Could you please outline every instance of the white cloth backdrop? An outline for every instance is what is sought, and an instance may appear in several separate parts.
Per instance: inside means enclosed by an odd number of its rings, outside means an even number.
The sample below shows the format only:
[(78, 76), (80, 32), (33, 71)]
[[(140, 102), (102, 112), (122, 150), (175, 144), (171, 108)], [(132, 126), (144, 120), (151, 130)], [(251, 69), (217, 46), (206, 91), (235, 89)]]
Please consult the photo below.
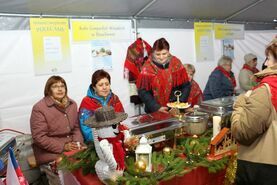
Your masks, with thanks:
[[(31, 34), (29, 30), (23, 30), (19, 31), (0, 31), (0, 91), (0, 128), (10, 128), (30, 133), (29, 123), (30, 115), (33, 104), (34, 104), (43, 97), (44, 86), (46, 81), (50, 75), (40, 76), (34, 76), (33, 59), (31, 40)], [(139, 29), (140, 36), (151, 45), (157, 38), (164, 37), (169, 41), (171, 53), (181, 59), (182, 63), (191, 63), (195, 65), (196, 69), (196, 74), (195, 79), (200, 85), (203, 90), (209, 75), (217, 64), (217, 61), (205, 62), (196, 62), (194, 48), (194, 34), (193, 30), (177, 29)], [(68, 86), (69, 96), (76, 101), (78, 105), (86, 94), (94, 69), (92, 68), (90, 51), (91, 47), (90, 42), (85, 43), (71, 43), (72, 73), (56, 74), (65, 78)], [(129, 103), (129, 93), (127, 80), (123, 79), (123, 66), (127, 48), (133, 41), (127, 42), (111, 42), (113, 69), (109, 71), (112, 78), (112, 91), (117, 94), (122, 102), (126, 112), (131, 116), (137, 114), (139, 110)], [(275, 36), (276, 31), (254, 31), (245, 33), (245, 39), (235, 41), (235, 57), (233, 69), (237, 77), (240, 68), (243, 64), (243, 57), (245, 53), (252, 52), (258, 55), (259, 69), (264, 59), (264, 51), (265, 45)], [(215, 39), (214, 46), (215, 58), (218, 59), (222, 53), (221, 41)]]

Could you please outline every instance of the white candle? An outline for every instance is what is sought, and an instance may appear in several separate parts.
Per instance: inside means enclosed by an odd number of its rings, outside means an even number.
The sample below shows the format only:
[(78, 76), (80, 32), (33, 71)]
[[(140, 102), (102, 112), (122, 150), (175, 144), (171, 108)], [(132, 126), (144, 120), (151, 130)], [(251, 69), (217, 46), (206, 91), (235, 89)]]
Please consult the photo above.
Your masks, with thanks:
[(220, 132), (221, 128), (220, 123), (221, 125), (221, 117), (219, 116), (213, 116), (213, 138)]

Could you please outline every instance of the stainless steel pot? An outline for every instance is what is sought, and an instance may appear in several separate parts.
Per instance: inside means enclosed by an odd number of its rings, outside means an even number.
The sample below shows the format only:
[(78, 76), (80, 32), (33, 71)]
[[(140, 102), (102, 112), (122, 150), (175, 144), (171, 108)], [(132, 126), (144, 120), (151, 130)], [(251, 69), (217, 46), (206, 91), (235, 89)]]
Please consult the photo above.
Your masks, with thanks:
[(207, 129), (208, 120), (209, 116), (207, 113), (201, 112), (194, 112), (187, 115), (186, 114), (185, 120), (187, 124), (187, 128), (186, 130), (189, 135), (200, 135), (204, 133)]

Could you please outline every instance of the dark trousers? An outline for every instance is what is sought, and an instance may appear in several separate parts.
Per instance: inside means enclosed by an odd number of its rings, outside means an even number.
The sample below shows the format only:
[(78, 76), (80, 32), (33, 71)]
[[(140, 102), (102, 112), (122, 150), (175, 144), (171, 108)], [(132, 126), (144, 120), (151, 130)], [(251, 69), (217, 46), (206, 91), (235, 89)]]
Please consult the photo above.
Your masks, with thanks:
[(276, 165), (272, 165), (259, 163), (255, 163), (247, 161), (241, 160), (236, 161), (238, 162), (236, 177), (236, 185), (277, 185), (277, 167)]

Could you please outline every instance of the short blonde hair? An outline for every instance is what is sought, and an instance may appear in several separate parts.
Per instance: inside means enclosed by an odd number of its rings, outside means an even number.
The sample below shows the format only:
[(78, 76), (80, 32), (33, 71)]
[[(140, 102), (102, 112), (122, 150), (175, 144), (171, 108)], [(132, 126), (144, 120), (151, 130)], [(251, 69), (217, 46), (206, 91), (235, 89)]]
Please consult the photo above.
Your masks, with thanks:
[(194, 65), (190, 64), (184, 64), (184, 66), (187, 71), (190, 70), (194, 73), (192, 74), (194, 74), (196, 70), (195, 69)]
[(222, 66), (227, 64), (230, 63), (232, 64), (233, 60), (231, 57), (225, 56), (223, 55), (218, 61), (218, 66)]

